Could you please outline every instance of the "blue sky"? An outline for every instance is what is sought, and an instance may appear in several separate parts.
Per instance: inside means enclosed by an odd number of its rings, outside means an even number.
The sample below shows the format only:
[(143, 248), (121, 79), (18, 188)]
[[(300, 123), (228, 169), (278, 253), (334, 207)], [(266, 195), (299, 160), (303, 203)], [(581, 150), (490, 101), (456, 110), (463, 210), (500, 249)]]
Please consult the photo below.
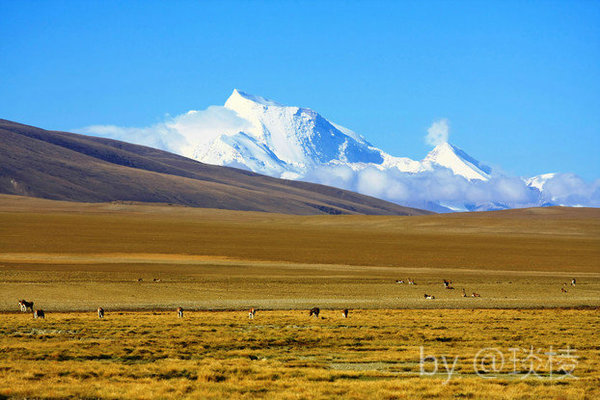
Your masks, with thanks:
[(331, 120), (359, 132), (390, 154), (421, 159), (430, 148), (423, 139), (431, 122), (446, 117), (451, 125), (450, 141), (477, 158), (511, 174), (527, 176), (556, 171), (576, 173), (589, 180), (600, 178), (600, 1), (395, 2), (300, 2), (294, 1), (224, 2), (100, 2), (0, 1), (0, 117), (46, 128), (74, 131), (88, 125), (148, 126), (163, 120), (166, 114), (174, 115), (224, 102), (234, 87), (284, 103), (313, 108)]

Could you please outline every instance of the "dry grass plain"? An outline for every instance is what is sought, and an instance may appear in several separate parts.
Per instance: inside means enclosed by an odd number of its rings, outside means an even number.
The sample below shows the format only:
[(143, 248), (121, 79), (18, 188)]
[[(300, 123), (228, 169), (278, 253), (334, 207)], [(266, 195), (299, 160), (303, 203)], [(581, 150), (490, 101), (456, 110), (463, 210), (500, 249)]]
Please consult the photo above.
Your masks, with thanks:
[[(111, 312), (101, 321), (91, 313), (51, 313), (44, 322), (19, 314), (2, 315), (0, 365), (0, 397), (31, 398), (229, 398), (308, 399), (332, 398), (415, 399), (440, 398), (499, 399), (597, 399), (600, 395), (600, 349), (596, 334), (600, 328), (600, 315), (597, 310), (364, 310), (352, 311), (348, 319), (343, 319), (338, 311), (323, 311), (324, 319), (309, 318), (305, 311), (259, 311), (253, 321), (242, 311), (198, 312), (187, 313), (179, 320), (173, 312)], [(504, 365), (497, 358), (496, 373), (492, 373), (490, 360), (475, 367), (473, 363), (479, 350), (488, 347), (496, 348), (505, 356)], [(554, 351), (560, 356), (566, 348), (574, 349), (575, 362), (569, 367), (562, 361), (550, 368), (547, 352)], [(433, 355), (439, 358), (438, 374), (421, 376), (421, 346), (424, 356)], [(526, 357), (531, 346), (540, 358), (531, 369)], [(449, 380), (440, 357), (445, 356), (453, 372)], [(425, 372), (434, 373), (434, 366), (431, 360), (422, 365)], [(572, 374), (559, 373), (559, 364)]]
[[(195, 309), (239, 309), (252, 306), (264, 309), (289, 309), (310, 307), (393, 308), (553, 307), (600, 306), (600, 209), (568, 209), (554, 208), (414, 217), (356, 216), (299, 216), (200, 209), (159, 205), (93, 204), (58, 202), (12, 196), (0, 196), (0, 310), (16, 311), (16, 299), (33, 299), (38, 306), (50, 310), (92, 310), (99, 306), (112, 309), (169, 309), (178, 306)], [(481, 298), (461, 298), (461, 288), (481, 294)], [(395, 279), (416, 279), (417, 286), (397, 285)], [(578, 285), (562, 294), (561, 287), (574, 277)], [(444, 290), (441, 279), (451, 279), (456, 290)], [(436, 296), (436, 302), (424, 301), (424, 292)]]
[[(200, 209), (162, 205), (69, 203), (0, 195), (0, 397), (31, 398), (373, 398), (599, 398), (600, 357), (597, 336), (600, 321), (600, 210), (554, 208), (414, 217), (322, 216), (312, 217)], [(548, 379), (549, 367), (538, 367), (542, 378), (527, 376), (523, 364), (514, 375), (506, 365), (501, 376), (489, 380), (477, 376), (472, 364), (476, 352), (485, 347), (498, 347), (508, 359), (510, 348), (529, 349), (547, 351), (568, 346), (577, 350), (576, 378)], [(444, 386), (445, 374), (419, 376), (420, 346), (428, 354), (459, 358), (452, 380)], [(49, 311), (46, 320), (33, 320), (30, 314), (17, 313), (17, 299), (35, 300), (36, 306)], [(320, 305), (325, 319), (309, 319), (305, 309)], [(107, 318), (99, 322), (92, 311), (100, 305), (107, 310)], [(193, 311), (179, 321), (172, 310), (178, 306)], [(259, 308), (256, 320), (248, 320), (244, 308)], [(416, 286), (395, 284), (395, 279), (415, 278)], [(441, 279), (451, 279), (456, 290), (444, 290)], [(481, 298), (461, 297), (461, 289), (481, 294)], [(351, 318), (341, 319), (339, 309), (351, 308)], [(423, 300), (423, 293), (436, 295), (436, 301)], [(560, 289), (574, 277), (578, 285)]]

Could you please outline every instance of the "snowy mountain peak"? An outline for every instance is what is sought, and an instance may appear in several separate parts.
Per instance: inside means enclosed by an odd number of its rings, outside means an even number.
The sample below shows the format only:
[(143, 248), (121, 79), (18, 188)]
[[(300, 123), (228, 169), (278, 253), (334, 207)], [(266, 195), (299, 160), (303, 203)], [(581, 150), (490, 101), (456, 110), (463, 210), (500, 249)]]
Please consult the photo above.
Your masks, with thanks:
[(302, 175), (315, 166), (332, 162), (381, 162), (382, 158), (380, 152), (355, 133), (342, 127), (338, 127), (311, 109), (286, 106), (265, 98), (249, 94), (236, 89), (225, 103), (225, 107), (236, 112), (239, 117), (249, 122), (249, 128), (236, 134), (217, 138), (206, 148), (195, 151), (197, 160), (214, 163), (216, 155), (221, 159), (220, 165), (230, 165), (231, 160), (236, 160), (235, 167), (242, 165), (255, 172), (278, 176)]
[(540, 175), (536, 176), (526, 179), (526, 183), (531, 187), (537, 188), (539, 190), (543, 190), (544, 186), (547, 181), (552, 179), (556, 177), (557, 173), (547, 173)]
[(252, 95), (234, 88), (232, 93), (226, 102), (224, 107), (235, 110), (240, 106), (244, 107), (253, 106), (268, 106), (283, 107), (285, 106), (274, 101), (260, 96)]
[(449, 143), (445, 142), (436, 146), (426, 157), (422, 162), (429, 167), (433, 164), (447, 168), (453, 171), (454, 174), (460, 175), (470, 180), (476, 179), (484, 181), (490, 179), (491, 170), (489, 167), (482, 164), (461, 149)]

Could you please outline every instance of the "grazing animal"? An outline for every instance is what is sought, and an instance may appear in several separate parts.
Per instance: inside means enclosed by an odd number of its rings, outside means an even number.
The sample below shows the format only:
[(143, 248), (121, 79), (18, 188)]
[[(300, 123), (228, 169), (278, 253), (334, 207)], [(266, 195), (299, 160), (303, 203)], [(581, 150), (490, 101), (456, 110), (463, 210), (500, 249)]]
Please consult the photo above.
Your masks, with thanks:
[(404, 284), (405, 283), (404, 280), (396, 280), (396, 283), (399, 284)]
[(449, 281), (444, 279), (443, 282), (446, 289), (450, 289), (452, 290), (455, 288), (451, 286), (452, 282), (453, 281)]
[(313, 307), (309, 312), (309, 316), (314, 316), (318, 318), (320, 313), (320, 309), (317, 307)]
[(473, 292), (472, 295), (472, 297), (481, 297), (481, 295), (475, 292)]
[(349, 309), (348, 311), (348, 309), (344, 309), (342, 312), (343, 318), (348, 318)]
[(153, 281), (154, 282), (158, 283), (161, 282), (161, 279), (157, 278), (154, 278)]
[(252, 307), (249, 311), (249, 318), (252, 319), (255, 317), (256, 310), (253, 308)]
[(98, 317), (99, 319), (103, 319), (104, 317), (104, 309), (100, 307), (97, 309)]
[(138, 278), (137, 281), (138, 282), (143, 282), (143, 279), (142, 278)]
[(28, 309), (33, 312), (33, 308), (34, 302), (29, 302), (25, 300), (20, 300), (18, 303), (22, 312), (26, 312)]
[(178, 318), (183, 318), (183, 309), (182, 307), (179, 307), (177, 308)]
[(408, 278), (408, 284), (411, 285), (416, 285), (415, 281), (413, 280), (415, 279)]
[(35, 310), (33, 313), (33, 318), (35, 319), (39, 318), (41, 319), (45, 319), (45, 315), (44, 311), (40, 309), (41, 310)]
[(467, 295), (465, 290), (463, 287), (462, 292), (462, 297), (467, 297)]
[(567, 288), (566, 290), (563, 286), (561, 289), (562, 294), (563, 293), (567, 293)]
[(424, 294), (424, 298), (430, 300), (435, 299), (435, 296), (426, 294)]
[(576, 280), (574, 277), (571, 282), (571, 285), (574, 286), (576, 285)]

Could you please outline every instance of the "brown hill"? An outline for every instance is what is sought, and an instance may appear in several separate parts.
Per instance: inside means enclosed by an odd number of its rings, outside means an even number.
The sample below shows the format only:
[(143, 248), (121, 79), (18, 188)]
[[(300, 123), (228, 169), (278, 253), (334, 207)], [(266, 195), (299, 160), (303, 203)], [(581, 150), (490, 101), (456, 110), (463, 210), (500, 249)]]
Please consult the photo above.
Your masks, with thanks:
[(0, 119), (0, 193), (59, 200), (87, 202), (130, 201), (141, 202), (168, 203), (197, 207), (272, 212), (303, 215), (318, 214), (416, 215), (431, 214), (427, 211), (404, 207), (378, 199), (339, 189), (310, 183), (277, 179), (233, 168), (208, 165), (164, 151), (119, 141), (64, 132), (51, 131)]

